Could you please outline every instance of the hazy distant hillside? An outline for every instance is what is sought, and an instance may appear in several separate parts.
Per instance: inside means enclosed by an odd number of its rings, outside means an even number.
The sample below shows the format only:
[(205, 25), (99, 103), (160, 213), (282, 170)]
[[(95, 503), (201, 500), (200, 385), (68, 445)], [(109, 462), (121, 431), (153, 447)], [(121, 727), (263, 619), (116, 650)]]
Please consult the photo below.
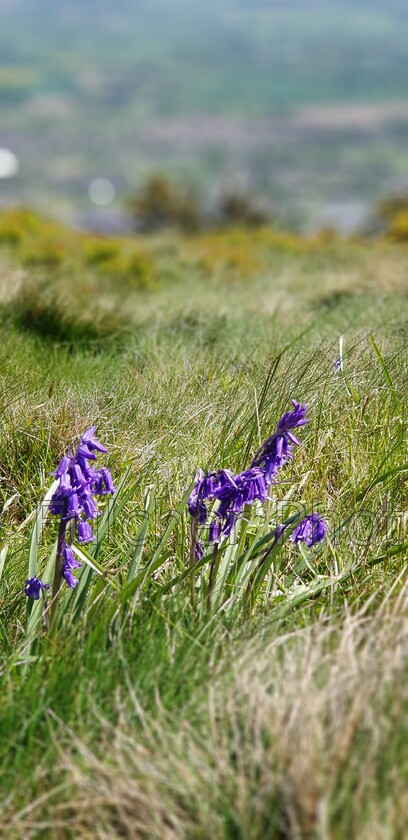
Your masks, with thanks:
[[(21, 100), (35, 92), (44, 93), (59, 90), (87, 99), (97, 94), (99, 103), (127, 105), (136, 99), (138, 107), (152, 113), (177, 113), (194, 110), (208, 110), (264, 114), (272, 108), (344, 98), (378, 100), (406, 95), (406, 75), (400, 70), (408, 58), (407, 7), (401, 0), (339, 3), (333, 0), (289, 0), (285, 2), (262, 0), (209, 0), (205, 3), (190, 0), (73, 0), (4, 0), (0, 5), (1, 18), (0, 51), (5, 69), (0, 80), (3, 101), (17, 97)], [(26, 71), (8, 79), (11, 65), (21, 66)]]
[[(81, 203), (88, 179), (103, 174), (114, 179), (119, 191), (129, 191), (150, 168), (167, 168), (178, 175), (203, 184), (236, 171), (290, 204), (290, 184), (282, 183), (281, 171), (302, 163), (295, 150), (287, 158), (287, 137), (293, 130), (279, 121), (306, 106), (370, 103), (374, 105), (405, 100), (408, 57), (407, 8), (403, 0), (372, 1), (304, 0), (210, 0), (201, 3), (191, 0), (27, 0), (0, 0), (0, 144), (17, 150), (22, 164), (18, 183), (0, 189), (2, 201), (14, 196), (30, 200), (42, 191), (63, 206)], [(385, 188), (405, 170), (406, 118), (388, 119), (386, 134), (368, 147), (360, 193), (365, 200), (377, 176)], [(322, 171), (330, 173), (336, 160), (341, 169), (344, 147), (346, 160), (353, 166), (361, 156), (354, 126), (348, 140), (318, 143), (318, 171), (314, 176), (316, 140), (299, 135), (305, 177), (320, 180)], [(257, 120), (273, 120), (269, 134), (259, 134)], [(245, 134), (247, 120), (253, 137), (249, 144)], [(325, 200), (320, 185), (313, 200)], [(253, 136), (262, 137), (255, 154)], [(303, 190), (296, 177), (296, 195)], [(224, 138), (234, 136), (231, 148)], [(345, 135), (350, 130), (345, 118)], [(349, 181), (356, 182), (354, 171)]]

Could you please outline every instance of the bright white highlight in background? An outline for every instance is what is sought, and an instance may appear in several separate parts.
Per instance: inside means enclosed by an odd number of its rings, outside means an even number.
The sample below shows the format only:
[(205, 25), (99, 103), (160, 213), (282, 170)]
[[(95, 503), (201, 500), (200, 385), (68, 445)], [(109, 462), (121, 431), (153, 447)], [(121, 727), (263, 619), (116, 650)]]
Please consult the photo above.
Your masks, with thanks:
[(96, 205), (103, 206), (110, 204), (113, 200), (115, 196), (115, 188), (112, 182), (107, 179), (96, 179), (89, 185), (89, 196), (91, 201)]
[(14, 177), (17, 173), (19, 168), (18, 160), (15, 154), (9, 150), (4, 148), (0, 148), (0, 178), (5, 179)]

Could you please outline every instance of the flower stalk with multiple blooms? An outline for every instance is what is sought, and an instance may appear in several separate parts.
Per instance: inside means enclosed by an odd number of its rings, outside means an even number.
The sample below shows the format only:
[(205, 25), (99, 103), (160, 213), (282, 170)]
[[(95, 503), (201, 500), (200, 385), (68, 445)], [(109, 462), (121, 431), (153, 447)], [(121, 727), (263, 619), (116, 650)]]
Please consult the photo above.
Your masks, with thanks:
[[(115, 490), (109, 470), (104, 466), (96, 470), (91, 462), (95, 462), (98, 453), (106, 453), (107, 449), (95, 437), (96, 426), (93, 426), (84, 433), (75, 452), (63, 457), (54, 475), (59, 481), (58, 487), (51, 500), (50, 513), (60, 517), (55, 568), (52, 592), (52, 599), (54, 603), (63, 579), (71, 589), (79, 584), (73, 570), (81, 567), (75, 556), (72, 546), (72, 540), (76, 533), (79, 544), (89, 543), (95, 539), (90, 521), (95, 520), (99, 513), (95, 497), (113, 493)], [(37, 577), (26, 581), (25, 592), (27, 596), (39, 600), (41, 590), (49, 588), (47, 584), (43, 584)]]
[[(225, 537), (230, 535), (238, 519), (243, 513), (245, 508), (257, 501), (264, 503), (268, 498), (269, 489), (276, 480), (278, 473), (293, 457), (294, 447), (301, 443), (293, 432), (309, 422), (306, 416), (307, 406), (292, 400), (293, 409), (285, 413), (279, 421), (276, 430), (263, 444), (255, 455), (249, 468), (237, 474), (225, 469), (205, 475), (202, 470), (198, 470), (197, 480), (188, 501), (188, 509), (192, 519), (192, 552), (197, 560), (201, 559), (204, 553), (203, 545), (197, 537), (198, 525), (204, 526), (208, 525), (208, 543), (217, 544)], [(297, 542), (304, 541), (309, 547), (323, 540), (326, 533), (326, 526), (322, 517), (315, 512), (305, 517), (292, 534), (292, 541)], [(215, 502), (217, 506), (210, 523), (208, 505)]]
[[(238, 518), (242, 513), (246, 505), (252, 505), (256, 499), (262, 503), (267, 500), (269, 488), (274, 482), (278, 473), (293, 456), (293, 447), (301, 443), (292, 431), (308, 423), (306, 416), (307, 407), (292, 400), (293, 410), (286, 412), (279, 421), (276, 430), (263, 444), (254, 457), (249, 469), (237, 474), (225, 469), (205, 475), (201, 469), (198, 470), (197, 481), (188, 500), (188, 508), (193, 520), (203, 526), (208, 523), (208, 502), (218, 502), (214, 520), (209, 524), (209, 543), (217, 542), (230, 535)], [(195, 547), (195, 556), (199, 560), (203, 554), (203, 547), (197, 539)]]

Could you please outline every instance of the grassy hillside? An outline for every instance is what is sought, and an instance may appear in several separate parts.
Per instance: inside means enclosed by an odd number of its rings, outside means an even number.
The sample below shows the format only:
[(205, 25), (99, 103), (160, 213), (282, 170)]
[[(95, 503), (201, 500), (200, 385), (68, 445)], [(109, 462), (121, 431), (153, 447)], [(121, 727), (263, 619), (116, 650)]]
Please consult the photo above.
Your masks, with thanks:
[[(172, 235), (149, 239), (109, 240), (75, 234), (25, 211), (0, 217), (1, 388), (0, 475), (1, 638), (3, 697), (0, 715), (2, 796), (0, 832), (6, 838), (194, 838), (403, 837), (406, 823), (406, 548), (407, 248), (385, 241), (344, 241), (325, 235), (307, 240), (269, 230), (205, 235), (184, 240)], [(303, 500), (321, 509), (328, 521), (328, 538), (320, 550), (308, 551), (287, 541), (251, 601), (236, 588), (234, 560), (225, 555), (210, 605), (205, 597), (211, 557), (189, 572), (191, 541), (185, 496), (197, 468), (242, 470), (294, 399), (308, 403), (311, 422), (300, 430), (301, 446), (274, 489), (272, 506), (252, 511), (238, 532), (244, 550), (272, 532), (276, 508)], [(40, 613), (27, 611), (24, 589), (35, 510), (53, 479), (49, 475), (72, 443), (93, 423), (110, 453), (104, 457), (117, 485), (125, 474), (116, 518), (94, 555), (104, 572), (102, 577), (82, 565), (78, 590), (62, 590), (59, 619), (47, 630)], [(47, 582), (47, 562), (57, 531), (49, 516), (38, 544), (38, 573)], [(332, 365), (342, 347), (342, 370)]]

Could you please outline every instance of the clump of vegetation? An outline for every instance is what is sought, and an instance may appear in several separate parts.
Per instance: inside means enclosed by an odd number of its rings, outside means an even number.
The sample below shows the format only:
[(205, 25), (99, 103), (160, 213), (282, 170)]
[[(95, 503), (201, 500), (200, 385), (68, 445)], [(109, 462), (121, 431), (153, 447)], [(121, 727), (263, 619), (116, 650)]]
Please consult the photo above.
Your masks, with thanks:
[(22, 265), (32, 268), (41, 267), (46, 267), (50, 269), (56, 269), (62, 264), (67, 255), (63, 243), (59, 243), (58, 241), (46, 238), (36, 238), (34, 242), (21, 250), (20, 257)]
[(34, 276), (23, 283), (8, 307), (8, 313), (17, 327), (37, 335), (47, 341), (67, 343), (73, 347), (79, 343), (96, 347), (105, 340), (118, 338), (128, 324), (125, 313), (117, 308), (104, 309), (95, 305), (94, 297), (96, 292), (95, 286), (85, 284), (73, 291), (69, 283), (63, 278), (58, 281), (53, 279)]
[(392, 241), (404, 243), (408, 242), (408, 193), (402, 193), (383, 200), (378, 207), (375, 216), (377, 223), (382, 231)]
[(271, 217), (257, 196), (245, 191), (237, 189), (230, 188), (221, 193), (215, 211), (215, 220), (222, 227), (240, 227), (257, 228), (265, 226), (271, 223)]
[(132, 290), (152, 290), (156, 284), (156, 270), (154, 261), (149, 253), (141, 251), (131, 251), (124, 250), (124, 253), (118, 253), (112, 259), (103, 261), (100, 265), (100, 271), (118, 285), (118, 289), (122, 290), (123, 294)]
[(157, 173), (150, 176), (140, 190), (129, 203), (130, 208), (137, 229), (143, 232), (154, 232), (169, 228), (178, 229), (189, 234), (214, 229), (239, 228), (258, 229), (271, 223), (270, 215), (260, 198), (250, 192), (230, 187), (221, 193), (216, 202), (207, 207), (196, 191), (180, 188), (164, 174)]
[(119, 256), (121, 248), (119, 242), (98, 238), (86, 237), (84, 245), (84, 258), (86, 263), (92, 266), (100, 266), (110, 262)]
[(158, 173), (150, 176), (140, 191), (129, 203), (129, 207), (134, 218), (137, 229), (146, 232), (153, 232), (162, 230), (169, 227), (178, 229), (190, 233), (198, 230), (201, 224), (199, 207), (195, 194), (191, 191), (184, 190), (174, 184), (164, 175)]

